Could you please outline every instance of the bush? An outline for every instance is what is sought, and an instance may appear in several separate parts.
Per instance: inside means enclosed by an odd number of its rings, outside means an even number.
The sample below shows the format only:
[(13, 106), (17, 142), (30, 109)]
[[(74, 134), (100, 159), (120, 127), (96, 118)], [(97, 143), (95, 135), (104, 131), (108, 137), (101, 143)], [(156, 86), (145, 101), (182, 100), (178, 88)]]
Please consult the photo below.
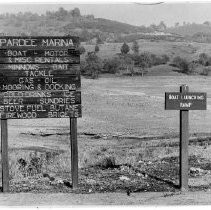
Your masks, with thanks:
[(182, 73), (186, 73), (186, 74), (190, 73), (190, 69), (189, 66), (190, 68), (188, 61), (186, 59), (182, 58), (179, 56), (178, 56), (174, 58), (172, 64), (180, 69)]
[(124, 42), (121, 48), (121, 53), (123, 54), (127, 54), (130, 50), (129, 46)]
[(98, 50), (100, 50), (98, 45), (95, 46), (95, 51), (96, 53), (100, 51)]
[(106, 157), (102, 157), (98, 162), (96, 165), (101, 168), (103, 169), (114, 168), (116, 167), (115, 157), (111, 156), (104, 156)]
[(209, 56), (205, 53), (201, 53), (199, 56), (199, 63), (203, 65), (203, 66), (207, 66), (211, 64), (210, 62), (209, 64), (210, 60)]
[(86, 57), (85, 62), (82, 67), (82, 71), (84, 75), (89, 76), (93, 79), (94, 79), (98, 78), (99, 74), (102, 70), (103, 66), (103, 64), (101, 60), (96, 54), (95, 52), (88, 52), (87, 56)]
[(207, 76), (210, 75), (211, 71), (211, 67), (209, 66), (204, 68), (203, 69), (201, 75)]
[(134, 53), (134, 54), (138, 54), (139, 52), (139, 46), (137, 41), (135, 41), (137, 40), (133, 41), (132, 49)]
[(83, 46), (81, 46), (78, 48), (80, 55), (84, 54), (86, 50), (85, 49)]
[(121, 63), (121, 59), (117, 57), (115, 57), (113, 58), (104, 60), (104, 67), (103, 67), (105, 72), (113, 74), (118, 73), (120, 69)]
[(154, 66), (159, 65), (165, 64), (169, 61), (169, 57), (168, 56), (164, 54), (165, 55), (158, 56), (154, 54), (151, 54), (151, 61), (152, 63), (150, 64)]

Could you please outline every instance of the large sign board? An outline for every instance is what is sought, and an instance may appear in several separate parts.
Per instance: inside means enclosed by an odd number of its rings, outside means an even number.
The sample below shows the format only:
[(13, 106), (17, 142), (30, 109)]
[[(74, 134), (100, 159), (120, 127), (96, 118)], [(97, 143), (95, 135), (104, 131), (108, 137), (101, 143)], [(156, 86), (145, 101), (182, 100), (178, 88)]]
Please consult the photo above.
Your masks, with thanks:
[(206, 93), (202, 92), (188, 92), (184, 93), (176, 92), (166, 92), (165, 95), (165, 109), (168, 110), (206, 110), (207, 102), (207, 98)]
[(80, 90), (81, 86), (80, 71), (80, 55), (77, 49), (79, 42), (79, 38), (71, 36), (55, 37), (19, 37), (5, 36), (0, 38), (0, 118), (11, 119), (53, 118), (76, 117), (81, 117), (81, 95)]

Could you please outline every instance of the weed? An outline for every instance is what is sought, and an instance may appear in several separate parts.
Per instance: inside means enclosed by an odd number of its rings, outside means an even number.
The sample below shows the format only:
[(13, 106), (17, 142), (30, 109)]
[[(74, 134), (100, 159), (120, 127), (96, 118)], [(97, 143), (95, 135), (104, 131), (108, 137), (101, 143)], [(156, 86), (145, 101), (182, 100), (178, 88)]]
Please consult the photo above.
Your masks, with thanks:
[(100, 159), (96, 165), (103, 169), (114, 168), (116, 167), (115, 157), (113, 156), (107, 156), (100, 158)]

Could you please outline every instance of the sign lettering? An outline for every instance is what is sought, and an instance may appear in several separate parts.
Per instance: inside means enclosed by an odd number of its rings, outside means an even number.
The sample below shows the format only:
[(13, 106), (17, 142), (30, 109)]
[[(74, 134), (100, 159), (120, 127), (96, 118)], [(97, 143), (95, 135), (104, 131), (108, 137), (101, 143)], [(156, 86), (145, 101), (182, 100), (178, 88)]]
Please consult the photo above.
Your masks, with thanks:
[(206, 110), (207, 99), (206, 94), (207, 93), (193, 92), (182, 93), (178, 92), (168, 92), (166, 93), (165, 94), (165, 109), (168, 110)]

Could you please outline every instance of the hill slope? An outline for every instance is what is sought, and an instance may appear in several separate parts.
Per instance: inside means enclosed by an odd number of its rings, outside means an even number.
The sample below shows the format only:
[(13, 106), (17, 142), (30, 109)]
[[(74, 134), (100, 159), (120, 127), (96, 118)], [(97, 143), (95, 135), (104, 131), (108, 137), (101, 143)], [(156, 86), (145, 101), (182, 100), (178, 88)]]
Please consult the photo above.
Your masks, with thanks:
[(8, 35), (29, 35), (33, 36), (42, 35), (65, 35), (69, 34), (79, 36), (81, 37), (81, 41), (88, 41), (94, 38), (97, 38), (99, 42), (104, 41), (109, 38), (112, 39), (120, 35), (141, 32), (146, 31), (146, 27), (139, 27), (128, 24), (106, 19), (100, 18), (96, 18), (92, 15), (81, 15), (78, 8), (68, 11), (62, 8), (61, 7), (58, 11), (52, 12), (47, 11), (46, 14), (38, 15), (37, 13), (33, 13), (29, 12), (23, 13), (20, 12), (16, 14), (0, 14), (0, 33)]

